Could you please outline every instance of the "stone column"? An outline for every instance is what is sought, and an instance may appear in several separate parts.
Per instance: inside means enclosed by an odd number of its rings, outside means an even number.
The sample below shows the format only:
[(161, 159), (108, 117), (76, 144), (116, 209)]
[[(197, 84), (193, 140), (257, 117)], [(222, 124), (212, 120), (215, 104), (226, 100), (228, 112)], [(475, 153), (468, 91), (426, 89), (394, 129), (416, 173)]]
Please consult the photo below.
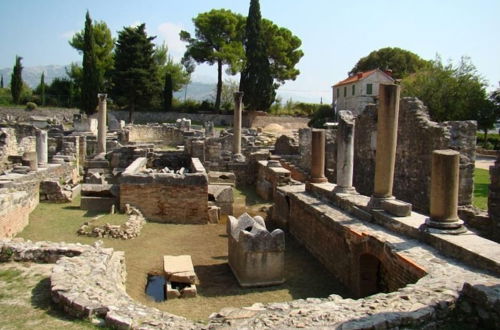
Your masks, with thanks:
[(354, 139), (355, 119), (351, 111), (343, 110), (338, 113), (337, 144), (337, 185), (334, 189), (334, 192), (341, 193), (356, 193), (356, 189), (352, 186), (353, 182), (354, 147)]
[(239, 161), (244, 159), (244, 158), (241, 152), (241, 140), (242, 118), (242, 100), (244, 93), (240, 91), (234, 93), (234, 98), (235, 106), (234, 110), (233, 129), (233, 155), (234, 159)]
[(327, 179), (324, 174), (325, 160), (325, 130), (312, 130), (312, 135), (311, 168), (311, 177), (310, 181), (313, 183), (318, 183), (327, 182)]
[(392, 196), (397, 140), (400, 91), (400, 86), (396, 85), (388, 85), (380, 84), (379, 89), (378, 114), (377, 125), (377, 136), (376, 155), (375, 170), (374, 191), (369, 203), (369, 208), (381, 208), (381, 201), (395, 198)]
[(36, 147), (38, 166), (43, 168), (47, 166), (48, 160), (48, 136), (47, 131), (41, 130), (37, 130), (36, 135)]
[(99, 103), (98, 114), (98, 126), (97, 149), (97, 154), (106, 153), (106, 140), (107, 132), (106, 121), (107, 105), (106, 101), (107, 97), (107, 94), (98, 94)]
[(459, 152), (452, 150), (434, 150), (432, 156), (431, 186), (430, 207), (430, 218), (426, 220), (426, 224), (430, 231), (435, 231), (441, 233), (445, 233), (458, 234), (466, 231), (461, 220), (458, 217), (459, 174), (459, 162), (460, 156)]

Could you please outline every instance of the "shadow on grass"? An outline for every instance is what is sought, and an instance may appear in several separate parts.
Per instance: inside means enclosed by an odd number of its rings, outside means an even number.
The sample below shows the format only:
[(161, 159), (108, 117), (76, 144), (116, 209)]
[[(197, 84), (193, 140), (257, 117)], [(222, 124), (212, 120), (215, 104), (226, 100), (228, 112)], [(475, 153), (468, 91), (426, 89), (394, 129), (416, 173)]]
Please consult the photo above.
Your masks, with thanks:
[[(97, 328), (97, 327), (86, 321), (70, 316), (66, 314), (61, 310), (59, 310), (57, 305), (51, 300), (50, 291), (51, 284), (50, 283), (50, 278), (44, 278), (39, 282), (38, 282), (31, 292), (31, 304), (33, 308), (45, 311), (45, 313), (54, 318), (64, 321), (69, 321), (77, 323), (88, 328)], [(99, 329), (104, 329), (106, 328), (99, 327)]]
[(243, 197), (245, 198), (245, 202), (246, 206), (250, 206), (258, 204), (262, 204), (269, 203), (269, 202), (264, 200), (258, 196), (254, 187), (249, 186), (245, 186), (243, 187), (239, 187), (238, 189)]
[[(200, 283), (197, 287), (199, 294), (208, 297), (222, 297), (242, 295), (256, 293), (286, 290), (292, 297), (292, 299), (304, 299), (310, 297), (327, 297), (331, 294), (336, 294), (346, 297), (353, 297), (352, 293), (345, 287), (322, 265), (301, 245), (291, 236), (288, 233), (285, 238), (286, 243), (285, 260), (285, 283), (275, 286), (248, 288), (244, 288), (240, 287), (227, 262), (210, 265), (198, 265), (194, 267)], [(227, 256), (215, 256), (211, 259), (222, 260), (227, 260)]]
[(474, 187), (474, 197), (478, 198), (486, 198), (488, 197), (489, 189), (489, 184), (487, 183), (476, 183)]

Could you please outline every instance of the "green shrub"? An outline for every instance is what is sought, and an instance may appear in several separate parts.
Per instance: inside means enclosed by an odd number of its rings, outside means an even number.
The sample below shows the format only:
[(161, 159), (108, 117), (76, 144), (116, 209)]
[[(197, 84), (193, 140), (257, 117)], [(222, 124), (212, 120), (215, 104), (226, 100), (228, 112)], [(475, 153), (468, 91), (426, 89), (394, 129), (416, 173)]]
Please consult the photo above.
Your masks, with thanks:
[(480, 133), (477, 133), (477, 140), (476, 145), (488, 150), (500, 150), (500, 135), (498, 134), (488, 134), (487, 137), (487, 141), (484, 140), (484, 134)]
[(33, 110), (37, 108), (37, 104), (33, 102), (27, 102), (26, 105), (26, 110), (32, 111)]

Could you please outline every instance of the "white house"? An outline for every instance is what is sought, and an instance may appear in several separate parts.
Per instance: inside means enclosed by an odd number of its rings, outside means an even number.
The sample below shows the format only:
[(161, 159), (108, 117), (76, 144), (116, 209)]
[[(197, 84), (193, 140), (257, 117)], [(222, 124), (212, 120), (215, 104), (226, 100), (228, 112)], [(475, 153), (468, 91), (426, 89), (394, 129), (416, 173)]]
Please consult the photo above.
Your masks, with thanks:
[(379, 84), (393, 84), (394, 80), (391, 76), (391, 72), (387, 71), (385, 72), (379, 69), (375, 69), (367, 72), (361, 72), (354, 74), (332, 86), (333, 98), (333, 103), (336, 112), (343, 110), (351, 110), (356, 117), (364, 110), (367, 104), (374, 103), (374, 97), (378, 96), (379, 88)]

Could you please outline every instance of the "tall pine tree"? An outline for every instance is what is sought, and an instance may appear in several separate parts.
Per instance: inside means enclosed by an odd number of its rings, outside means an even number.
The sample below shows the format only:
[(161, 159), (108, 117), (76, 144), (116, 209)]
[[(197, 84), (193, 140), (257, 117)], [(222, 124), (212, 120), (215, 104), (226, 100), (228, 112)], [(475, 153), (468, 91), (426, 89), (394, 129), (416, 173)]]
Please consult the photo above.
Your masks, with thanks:
[(168, 73), (166, 73), (165, 78), (163, 94), (164, 94), (164, 107), (165, 111), (171, 111), (172, 107), (173, 93), (173, 85), (172, 74)]
[(81, 102), (80, 109), (87, 114), (90, 115), (96, 112), (96, 108), (98, 103), (97, 95), (99, 91), (99, 74), (97, 68), (95, 50), (95, 43), (93, 33), (92, 21), (87, 10), (85, 23), (84, 36), (83, 61), (83, 76), (81, 88)]
[(45, 86), (44, 77), (44, 73), (43, 71), (41, 76), (40, 83), (40, 97), (41, 105), (44, 106), (45, 106)]
[(4, 89), (2, 88), (4, 88), (4, 84), (3, 75), (1, 75), (0, 82), (0, 88)]
[(158, 66), (154, 58), (154, 45), (152, 41), (156, 37), (148, 37), (145, 31), (146, 30), (145, 23), (135, 27), (126, 27), (118, 33), (118, 38), (115, 50), (115, 68), (113, 72), (113, 81), (114, 85), (112, 94), (113, 98), (119, 105), (128, 107), (129, 111), (129, 122), (133, 123), (133, 115), (137, 107), (147, 108), (151, 106), (154, 96), (161, 95), (161, 83), (158, 77)]
[(252, 110), (268, 110), (274, 101), (276, 95), (270, 68), (269, 58), (268, 60), (266, 45), (261, 32), (261, 20), (260, 5), (258, 0), (251, 0), (246, 25), (246, 33), (244, 43), (246, 55), (246, 66), (241, 74), (240, 85), (240, 90), (244, 92), (243, 101), (247, 109)]
[(13, 68), (13, 72), (11, 78), (11, 93), (14, 104), (19, 104), (21, 94), (23, 85), (22, 76), (22, 70), (23, 68), (21, 63), (22, 57), (18, 56), (16, 56), (16, 60), (15, 64)]

